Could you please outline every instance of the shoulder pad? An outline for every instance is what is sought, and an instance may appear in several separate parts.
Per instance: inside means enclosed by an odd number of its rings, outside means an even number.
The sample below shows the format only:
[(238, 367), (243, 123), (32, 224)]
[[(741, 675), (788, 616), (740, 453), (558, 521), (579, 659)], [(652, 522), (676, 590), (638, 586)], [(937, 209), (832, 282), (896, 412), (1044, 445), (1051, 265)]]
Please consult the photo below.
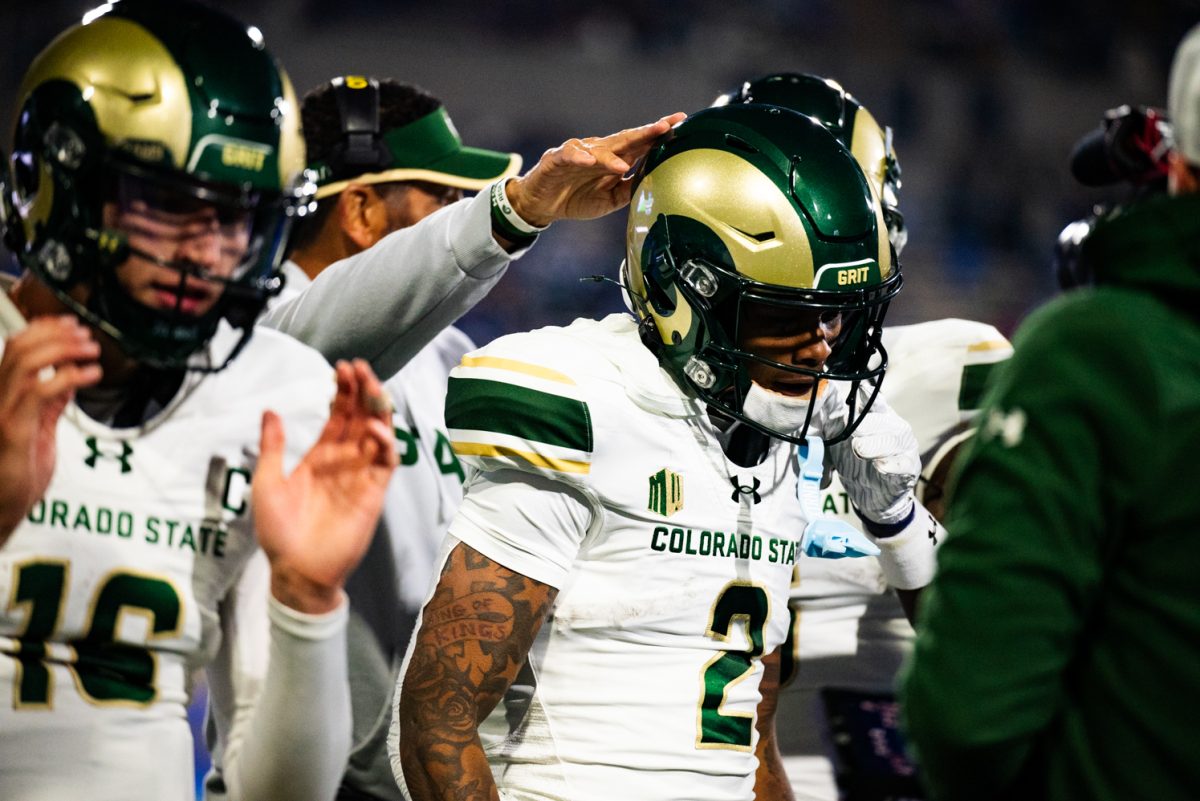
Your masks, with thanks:
[(1013, 347), (996, 328), (984, 323), (958, 319), (943, 319), (913, 325), (888, 327), (884, 330), (884, 343), (888, 352), (889, 364), (884, 380), (883, 393), (890, 405), (913, 426), (923, 453), (927, 453), (948, 436), (965, 428), (978, 412), (980, 400), (993, 367), (1011, 356)]
[(445, 419), (455, 453), (472, 465), (485, 470), (503, 467), (554, 474), (559, 478), (589, 474), (594, 444), (590, 410), (576, 370), (570, 366), (558, 329), (543, 329), (533, 332), (504, 337), (479, 350), (467, 354), (450, 373)]

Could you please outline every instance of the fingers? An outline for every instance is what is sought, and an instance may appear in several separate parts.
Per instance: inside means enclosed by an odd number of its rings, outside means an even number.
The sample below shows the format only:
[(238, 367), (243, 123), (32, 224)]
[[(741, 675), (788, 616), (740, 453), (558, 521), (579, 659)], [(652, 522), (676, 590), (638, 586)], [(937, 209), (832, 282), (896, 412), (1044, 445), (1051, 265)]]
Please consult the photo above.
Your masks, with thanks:
[(359, 449), (368, 463), (390, 467), (396, 460), (392, 429), (393, 408), (391, 398), (366, 361), (357, 358), (353, 362), (339, 361), (335, 366), (337, 381), (337, 392), (331, 407), (331, 414), (320, 439), (326, 444), (343, 443)]
[(619, 176), (624, 175), (630, 171), (631, 167), (628, 162), (610, 150), (596, 145), (591, 151), (595, 163), (610, 172)]
[[(675, 113), (661, 118), (656, 122), (616, 134), (617, 141), (607, 144), (610, 149), (627, 163), (632, 164), (643, 158), (664, 133), (687, 117), (682, 113)], [(631, 187), (623, 187), (624, 201), (628, 202), (628, 197), (631, 193)], [(628, 167), (622, 174), (629, 173)]]
[(393, 406), (389, 395), (366, 361), (359, 359), (355, 359), (352, 365), (359, 389), (359, 401), (362, 409), (372, 416), (386, 424), (390, 425)]
[(597, 140), (596, 143), (620, 155), (627, 160), (635, 160), (645, 153), (658, 138), (676, 124), (685, 119), (687, 115), (681, 112), (665, 115), (655, 122), (633, 128), (623, 130)]
[(607, 141), (608, 137), (589, 137), (585, 139), (571, 139), (558, 148), (551, 152), (558, 164), (576, 167), (585, 167), (598, 166), (610, 172), (621, 175), (629, 171), (629, 165), (612, 151)]
[(633, 189), (633, 184), (632, 180), (625, 180), (615, 184), (610, 191), (610, 202), (614, 208), (621, 208), (629, 204), (631, 200)]
[(390, 422), (393, 407), (390, 397), (366, 361), (361, 359), (356, 359), (351, 362), (340, 360), (335, 364), (337, 391), (331, 407), (331, 414), (349, 420), (364, 414), (375, 417), (385, 422)]
[(8, 369), (19, 373), (21, 378), (29, 374), (36, 374), (46, 367), (53, 367), (66, 362), (85, 362), (97, 360), (100, 354), (100, 346), (93, 337), (90, 329), (73, 316), (38, 318), (25, 329), (6, 340), (4, 362)]
[(686, 118), (686, 114), (679, 112), (662, 117), (653, 123), (623, 130), (608, 136), (569, 140), (553, 152), (560, 163), (586, 167), (596, 164), (617, 175), (623, 175), (631, 171), (631, 164), (647, 152), (651, 145), (674, 125)]
[(392, 426), (393, 404), (385, 388), (365, 361), (357, 358), (352, 365), (359, 389), (359, 410), (363, 425), (351, 427), (352, 435), (358, 440), (360, 451), (366, 463), (389, 468), (394, 467), (398, 460), (395, 447)]
[[(592, 137), (582, 140), (571, 140), (563, 145), (564, 150), (584, 149), (591, 157), (593, 163), (616, 175), (624, 175), (630, 172), (632, 168), (631, 164), (643, 156), (656, 141), (674, 125), (687, 117), (681, 112), (665, 116), (654, 122), (634, 128), (626, 129), (606, 137)], [(591, 165), (579, 160), (570, 163), (586, 166)], [(625, 189), (627, 195), (629, 190)]]
[(331, 415), (345, 418), (351, 416), (354, 412), (358, 394), (357, 379), (350, 363), (340, 359), (335, 365), (335, 376), (336, 392), (331, 405)]
[(278, 415), (272, 411), (266, 410), (262, 417), (258, 463), (253, 480), (259, 487), (276, 485), (283, 480), (283, 459), (285, 440), (283, 425)]
[(102, 375), (102, 368), (97, 364), (80, 365), (69, 363), (59, 367), (47, 380), (40, 380), (34, 390), (34, 394), (43, 401), (60, 398), (65, 402), (77, 389), (93, 385), (99, 381)]
[(608, 136), (570, 139), (558, 147), (547, 151), (527, 174), (509, 183), (507, 193), (513, 209), (520, 217), (535, 226), (546, 226), (561, 218), (590, 219), (609, 213), (626, 204), (631, 194), (631, 186), (621, 178), (631, 172), (631, 165), (644, 155), (659, 137), (686, 116), (678, 112), (641, 127), (624, 130)]
[(592, 145), (584, 140), (574, 138), (569, 140), (559, 147), (550, 151), (553, 155), (555, 160), (562, 164), (581, 167), (586, 167), (594, 165), (596, 161)]
[(365, 461), (369, 464), (390, 470), (398, 465), (398, 457), (391, 427), (374, 418), (367, 421), (361, 446), (361, 452)]
[(336, 391), (330, 407), (330, 415), (319, 438), (319, 442), (337, 442), (344, 439), (358, 404), (358, 383), (353, 369), (349, 362), (339, 360), (335, 365), (335, 373)]
[(103, 372), (97, 362), (101, 348), (89, 329), (73, 316), (41, 317), (6, 340), (3, 359), (0, 363), (0, 413), (8, 415), (28, 415), (47, 403), (64, 406), (76, 389), (98, 383)]

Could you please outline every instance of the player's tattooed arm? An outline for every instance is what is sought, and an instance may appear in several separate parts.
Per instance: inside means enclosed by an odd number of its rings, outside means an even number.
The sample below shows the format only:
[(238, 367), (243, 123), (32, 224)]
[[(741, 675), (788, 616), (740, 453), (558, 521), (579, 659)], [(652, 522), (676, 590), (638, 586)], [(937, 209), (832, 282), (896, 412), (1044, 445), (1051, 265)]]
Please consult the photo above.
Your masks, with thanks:
[(405, 781), (413, 801), (470, 801), (499, 798), (478, 734), (478, 724), (492, 711), (520, 670), (557, 590), (506, 568), (460, 542), (448, 557), (432, 599), (425, 606), (409, 666), (402, 684), (398, 710), (400, 754)]
[(781, 652), (777, 649), (762, 659), (764, 672), (760, 685), (761, 700), (758, 707), (756, 725), (759, 735), (756, 753), (758, 764), (755, 786), (755, 798), (761, 801), (794, 801), (794, 796), (786, 775), (775, 731), (776, 709), (780, 684)]

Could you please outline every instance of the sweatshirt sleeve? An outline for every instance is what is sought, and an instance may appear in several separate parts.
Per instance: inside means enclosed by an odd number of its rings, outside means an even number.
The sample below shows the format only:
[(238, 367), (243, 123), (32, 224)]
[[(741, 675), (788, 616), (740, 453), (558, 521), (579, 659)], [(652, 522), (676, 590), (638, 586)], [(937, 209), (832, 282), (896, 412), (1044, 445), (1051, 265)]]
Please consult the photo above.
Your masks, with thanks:
[(351, 746), (351, 717), (346, 648), (347, 601), (328, 614), (312, 615), (294, 611), (270, 597), (268, 560), (258, 551), (248, 567), (223, 615), (224, 640), (221, 654), (209, 669), (211, 713), (214, 722), (213, 769), (205, 782), (208, 801), (250, 799), (259, 800), (324, 801), (333, 798), (346, 768)]
[(504, 273), (509, 263), (525, 251), (508, 254), (493, 238), (487, 191), (444, 208), (414, 225), (392, 233), (372, 247), (326, 268), (302, 293), (273, 307), (260, 323), (289, 334), (321, 352), (330, 361), (357, 357), (366, 359), (379, 376), (392, 376), (441, 331), (480, 301)]
[(1028, 766), (1035, 742), (1058, 715), (1069, 689), (1064, 678), (1097, 600), (1113, 535), (1110, 521), (1121, 514), (1123, 491), (1136, 485), (1136, 455), (1128, 443), (1154, 441), (1156, 403), (1153, 384), (1137, 328), (1126, 307), (1087, 294), (1061, 299), (1032, 317), (1017, 337), (1014, 358), (997, 372), (978, 421), (978, 433), (960, 465), (950, 498), (947, 539), (938, 555), (938, 573), (923, 598), (914, 654), (901, 679), (906, 726), (932, 799), (982, 798), (1012, 790)]

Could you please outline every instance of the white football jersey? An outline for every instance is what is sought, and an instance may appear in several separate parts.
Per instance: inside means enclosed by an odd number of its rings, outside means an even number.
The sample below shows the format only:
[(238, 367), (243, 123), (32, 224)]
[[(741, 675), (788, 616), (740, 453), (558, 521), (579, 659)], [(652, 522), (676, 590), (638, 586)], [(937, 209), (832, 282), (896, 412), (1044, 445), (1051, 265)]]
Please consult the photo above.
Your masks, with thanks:
[[(485, 746), (505, 799), (625, 799), (747, 801), (753, 797), (761, 657), (781, 644), (787, 630), (787, 596), (804, 521), (794, 500), (798, 475), (792, 447), (777, 442), (757, 467), (738, 467), (727, 460), (702, 404), (685, 396), (641, 343), (631, 317), (616, 316), (505, 337), (465, 357), (452, 374), (445, 418), (458, 456), (477, 469), (450, 533), (498, 563), (559, 589), (552, 613), (529, 653), (529, 704), (523, 715), (510, 716), (510, 730)], [(537, 509), (506, 503), (506, 487), (532, 485), (578, 497), (585, 512), (573, 525), (539, 525)]]
[(193, 747), (185, 714), (189, 674), (232, 646), (237, 628), (229, 609), (218, 610), (256, 548), (248, 506), (263, 409), (274, 409), (286, 421), (289, 469), (315, 439), (323, 424), (334, 389), (330, 368), (316, 353), (276, 332), (259, 330), (226, 370), (200, 378), (191, 374), (168, 407), (138, 428), (117, 429), (95, 422), (70, 403), (57, 426), (57, 467), (48, 489), (0, 552), (0, 689), (9, 698), (0, 703), (0, 798), (27, 801), (58, 799), (181, 801), (194, 798)]
[[(891, 690), (897, 670), (910, 650), (913, 632), (894, 593), (888, 589), (876, 559), (831, 560), (801, 557), (792, 594), (792, 629), (783, 655), (785, 675), (794, 671), (795, 678), (781, 693), (776, 725), (786, 768), (798, 799), (836, 801), (837, 794), (819, 712), (819, 688), (828, 686), (867, 690)], [(980, 395), (991, 367), (1012, 355), (1011, 344), (992, 326), (972, 321), (949, 319), (884, 328), (883, 342), (890, 358), (881, 393), (889, 405), (914, 428), (925, 465), (929, 466), (944, 445), (968, 429), (979, 407)], [(822, 513), (862, 526), (836, 473), (822, 495)]]

